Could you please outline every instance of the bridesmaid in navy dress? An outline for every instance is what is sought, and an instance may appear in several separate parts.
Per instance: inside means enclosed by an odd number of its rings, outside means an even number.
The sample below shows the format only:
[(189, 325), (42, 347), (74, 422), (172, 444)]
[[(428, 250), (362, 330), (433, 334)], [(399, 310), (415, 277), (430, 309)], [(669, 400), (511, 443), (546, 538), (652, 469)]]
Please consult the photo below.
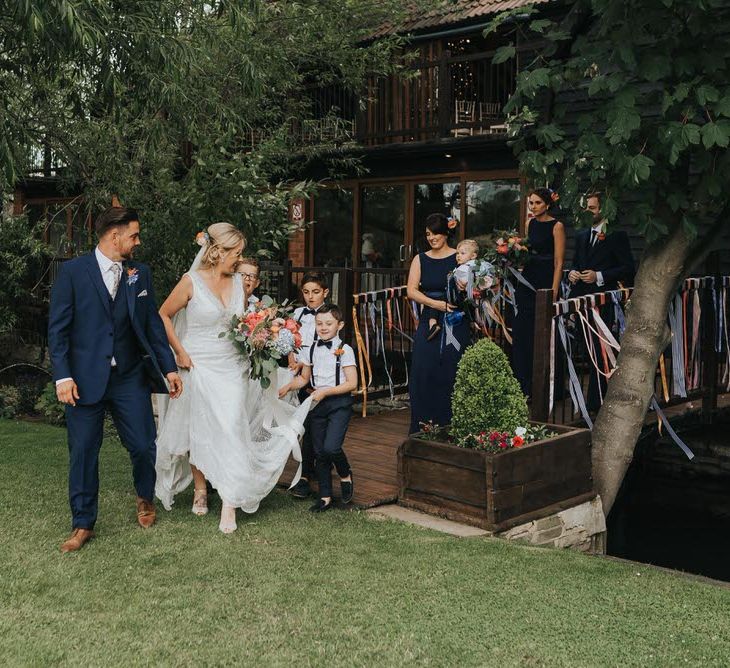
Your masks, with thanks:
[[(558, 299), (565, 251), (565, 226), (551, 215), (552, 192), (544, 187), (530, 191), (528, 199), (528, 206), (534, 217), (528, 222), (527, 239), (530, 249), (530, 257), (522, 275), (536, 289), (553, 289), (553, 301)], [(530, 396), (532, 379), (535, 313), (535, 301), (536, 293), (520, 283), (516, 290), (517, 314), (513, 323), (513, 368), (516, 376), (525, 395)]]
[[(470, 331), (466, 320), (454, 325), (453, 332), (459, 346), (459, 350), (453, 345), (446, 345), (440, 336), (428, 341), (428, 318), (421, 317), (414, 340), (409, 388), (411, 407), (411, 417), (410, 434), (421, 430), (420, 423), (431, 421), (437, 425), (448, 425), (451, 420), (451, 397), (458, 363), (466, 347), (470, 342)], [(448, 244), (450, 231), (449, 220), (445, 215), (436, 213), (426, 217), (426, 239), (430, 248), (414, 257), (409, 272), (407, 293), (409, 298), (421, 305), (444, 312), (454, 311), (454, 307), (446, 302), (446, 289), (448, 273), (456, 268), (456, 250)]]

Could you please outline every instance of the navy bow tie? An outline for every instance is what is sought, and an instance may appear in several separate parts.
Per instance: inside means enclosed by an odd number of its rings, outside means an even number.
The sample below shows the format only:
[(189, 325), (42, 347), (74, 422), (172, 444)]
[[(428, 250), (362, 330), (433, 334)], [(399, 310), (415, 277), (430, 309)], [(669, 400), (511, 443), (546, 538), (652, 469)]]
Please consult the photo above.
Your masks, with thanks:
[(328, 348), (329, 349), (331, 349), (332, 345), (332, 340), (325, 341), (320, 339), (317, 343), (317, 346), (324, 346)]
[(316, 309), (312, 309), (307, 307), (304, 307), (302, 311), (302, 316), (307, 315), (316, 315), (317, 311)]

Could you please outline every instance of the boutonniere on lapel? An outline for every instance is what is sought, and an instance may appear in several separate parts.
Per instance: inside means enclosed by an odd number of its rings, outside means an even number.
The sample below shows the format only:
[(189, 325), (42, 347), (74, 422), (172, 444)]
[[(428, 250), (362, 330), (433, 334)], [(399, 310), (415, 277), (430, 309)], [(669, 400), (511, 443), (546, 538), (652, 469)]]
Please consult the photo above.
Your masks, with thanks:
[(602, 241), (605, 240), (606, 236), (606, 230), (607, 222), (604, 220), (600, 225), (598, 229), (597, 238), (598, 241)]
[(132, 267), (126, 269), (127, 277), (127, 284), (130, 286), (137, 282), (139, 276), (137, 268), (130, 268)]
[(343, 355), (345, 351), (344, 348), (338, 348), (334, 350), (333, 353), (336, 357), (339, 357)]

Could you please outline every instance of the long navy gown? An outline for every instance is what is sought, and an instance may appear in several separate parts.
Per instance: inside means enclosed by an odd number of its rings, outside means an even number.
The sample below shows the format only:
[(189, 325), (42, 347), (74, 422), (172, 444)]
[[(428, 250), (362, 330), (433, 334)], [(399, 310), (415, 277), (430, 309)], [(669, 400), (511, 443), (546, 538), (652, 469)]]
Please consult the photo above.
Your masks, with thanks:
[[(517, 314), (513, 322), (513, 342), (512, 363), (515, 374), (524, 394), (530, 396), (532, 379), (536, 293), (519, 282), (516, 289)], [(554, 269), (554, 245), (553, 228), (558, 220), (539, 221), (533, 218), (530, 223), (527, 240), (530, 248), (530, 257), (522, 275), (536, 290), (552, 288)]]
[[(419, 423), (431, 421), (435, 424), (444, 426), (450, 423), (452, 414), (451, 405), (451, 397), (458, 363), (466, 347), (470, 342), (470, 329), (465, 319), (453, 327), (453, 333), (460, 346), (458, 352), (453, 345), (442, 345), (441, 335), (427, 342), (428, 318), (421, 317), (419, 322), (414, 341), (409, 382), (409, 390), (411, 406), (411, 423), (409, 433), (420, 431)], [(457, 267), (455, 254), (441, 259), (433, 259), (424, 252), (419, 254), (421, 270), (421, 278), (419, 289), (428, 296), (434, 299), (445, 299), (448, 273)]]

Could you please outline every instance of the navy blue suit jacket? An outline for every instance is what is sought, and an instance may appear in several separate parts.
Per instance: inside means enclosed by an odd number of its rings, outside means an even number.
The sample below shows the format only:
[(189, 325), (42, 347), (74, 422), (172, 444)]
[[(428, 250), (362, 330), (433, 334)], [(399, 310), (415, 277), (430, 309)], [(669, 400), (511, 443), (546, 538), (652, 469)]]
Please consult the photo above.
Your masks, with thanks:
[[(111, 370), (110, 362), (113, 350), (113, 323), (109, 295), (94, 252), (63, 262), (51, 292), (49, 315), (48, 345), (54, 381), (67, 377), (73, 378), (77, 385), (81, 404), (93, 404), (101, 400), (106, 390)], [(149, 269), (145, 264), (126, 261), (116, 297), (126, 299), (133, 331), (139, 344), (140, 355), (154, 392), (168, 393), (163, 376), (178, 369), (169, 346), (163, 323), (158, 313)], [(137, 279), (130, 283), (129, 269), (137, 269)]]
[(635, 269), (628, 236), (625, 231), (619, 230), (608, 235), (602, 240), (597, 240), (595, 244), (591, 245), (591, 229), (584, 229), (577, 232), (574, 259), (572, 268), (577, 271), (593, 270), (602, 273), (604, 284), (599, 287), (595, 283), (591, 284), (580, 281), (571, 288), (570, 296), (575, 297), (598, 292), (603, 292), (617, 289), (619, 280), (626, 286), (633, 285)]

